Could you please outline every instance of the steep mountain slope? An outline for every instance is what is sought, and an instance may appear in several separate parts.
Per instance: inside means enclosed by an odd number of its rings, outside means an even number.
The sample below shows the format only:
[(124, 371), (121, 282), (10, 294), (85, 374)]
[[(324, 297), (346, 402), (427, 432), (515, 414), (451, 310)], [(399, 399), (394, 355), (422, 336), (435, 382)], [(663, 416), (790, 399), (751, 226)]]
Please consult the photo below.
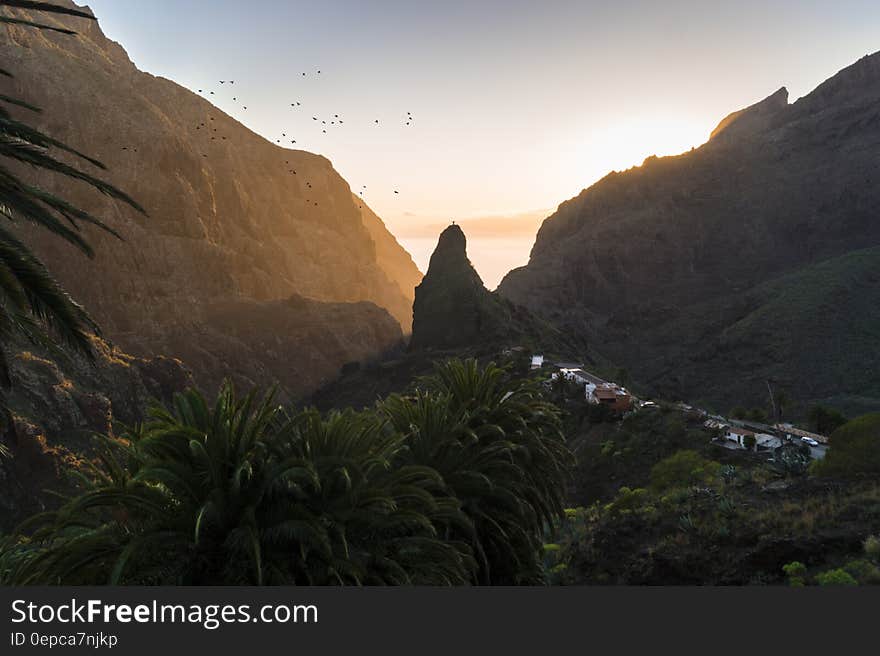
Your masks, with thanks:
[(0, 531), (8, 530), (26, 517), (58, 502), (45, 491), (63, 492), (71, 490), (75, 483), (73, 472), (87, 472), (88, 462), (95, 457), (93, 436), (97, 433), (112, 435), (118, 428), (118, 422), (130, 425), (143, 420), (148, 406), (157, 401), (169, 403), (174, 394), (193, 384), (192, 377), (180, 361), (167, 357), (140, 358), (129, 356), (97, 337), (93, 341), (94, 362), (90, 362), (77, 355), (61, 358), (19, 344), (10, 360), (13, 386), (3, 392), (9, 411), (8, 422), (0, 423), (0, 444), (8, 451), (9, 457), (0, 457)]
[(380, 218), (359, 198), (353, 196), (353, 200), (358, 205), (363, 223), (372, 238), (376, 248), (377, 261), (379, 266), (388, 278), (396, 283), (404, 297), (410, 301), (410, 305), (405, 312), (400, 311), (399, 316), (395, 315), (406, 330), (410, 328), (412, 320), (411, 304), (414, 294), (414, 290), (421, 280), (422, 276), (409, 253), (401, 247), (397, 240), (388, 230)]
[[(28, 179), (103, 218), (126, 238), (124, 243), (94, 231), (87, 234), (98, 255), (90, 262), (48, 234), (25, 234), (74, 297), (84, 304), (115, 343), (135, 354), (177, 355), (210, 349), (211, 372), (193, 366), (197, 380), (211, 388), (220, 372), (234, 375), (229, 359), (264, 361), (265, 353), (244, 343), (233, 354), (226, 351), (225, 333), (245, 315), (262, 312), (274, 302), (294, 334), (263, 335), (277, 342), (275, 350), (290, 366), (282, 383), (293, 392), (304, 391), (302, 349), (315, 349), (329, 356), (305, 378), (322, 380), (334, 375), (345, 361), (371, 357), (394, 345), (410, 327), (413, 282), (420, 278), (416, 267), (373, 213), (360, 209), (348, 185), (325, 158), (303, 151), (287, 150), (267, 142), (200, 97), (170, 81), (138, 71), (120, 46), (104, 37), (96, 22), (74, 18), (40, 17), (45, 22), (62, 23), (78, 32), (78, 37), (5, 25), (0, 32), (0, 58), (15, 77), (0, 81), (0, 94), (9, 91), (46, 110), (26, 118), (57, 138), (102, 160), (109, 168), (104, 177), (136, 198), (150, 214), (147, 219), (76, 184), (27, 172)], [(293, 296), (313, 299), (306, 328), (284, 300)], [(218, 319), (214, 307), (238, 308)], [(397, 319), (387, 321), (381, 307)], [(379, 307), (365, 310), (364, 300)]]
[(880, 53), (863, 58), (791, 105), (783, 88), (762, 102), (725, 118), (704, 146), (679, 156), (647, 159), (641, 167), (611, 174), (560, 207), (541, 227), (528, 266), (510, 272), (499, 287), (502, 293), (589, 337), (595, 350), (626, 367), (638, 381), (659, 393), (718, 404), (765, 403), (768, 378), (801, 404), (822, 400), (841, 403), (854, 411), (880, 406), (880, 388), (873, 373), (878, 367), (876, 307), (880, 306), (880, 261), (874, 248), (880, 239)]

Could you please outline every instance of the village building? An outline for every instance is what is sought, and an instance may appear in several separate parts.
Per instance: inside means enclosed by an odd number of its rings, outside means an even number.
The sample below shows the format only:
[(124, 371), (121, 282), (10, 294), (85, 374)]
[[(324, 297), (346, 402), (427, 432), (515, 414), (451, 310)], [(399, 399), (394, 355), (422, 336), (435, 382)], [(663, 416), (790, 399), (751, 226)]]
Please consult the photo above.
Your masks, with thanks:
[(533, 370), (539, 369), (543, 367), (544, 359), (544, 355), (532, 355), (531, 360), (531, 364), (530, 368)]
[(587, 386), (585, 393), (588, 402), (610, 407), (613, 411), (621, 413), (627, 412), (632, 409), (633, 403), (632, 396), (623, 388), (611, 383), (604, 383), (599, 385)]
[(778, 436), (767, 433), (753, 431), (745, 428), (734, 426), (727, 426), (723, 436), (726, 440), (737, 443), (740, 448), (754, 450), (775, 448), (781, 444), (781, 440)]
[(728, 426), (724, 435), (724, 439), (737, 443), (741, 448), (746, 448), (746, 442), (751, 441), (746, 438), (755, 438), (755, 432), (748, 429), (732, 426)]

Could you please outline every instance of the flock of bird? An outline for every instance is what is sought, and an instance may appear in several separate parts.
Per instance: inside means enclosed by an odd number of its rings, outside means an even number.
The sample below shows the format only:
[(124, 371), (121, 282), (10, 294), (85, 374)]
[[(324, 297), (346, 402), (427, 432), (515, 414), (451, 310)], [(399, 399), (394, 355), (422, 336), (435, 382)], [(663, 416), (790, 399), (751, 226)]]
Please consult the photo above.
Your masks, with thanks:
[[(322, 134), (328, 134), (328, 130), (341, 129), (347, 124), (345, 120), (338, 112), (328, 116), (312, 115), (312, 124), (319, 128)], [(210, 134), (210, 141), (225, 141), (227, 137), (219, 133), (217, 128), (209, 122), (214, 121), (214, 117), (208, 117), (208, 122), (199, 123), (195, 129)], [(276, 135), (275, 143), (286, 147), (296, 145), (297, 141), (294, 137), (292, 131), (282, 131), (280, 135)], [(400, 124), (404, 127), (410, 127), (415, 120), (412, 112), (407, 111)], [(199, 88), (198, 93), (210, 100), (212, 96), (218, 96), (214, 89)], [(239, 105), (242, 111), (247, 110), (247, 106), (240, 101), (238, 95), (231, 95), (232, 104)], [(297, 100), (289, 103), (289, 107), (295, 111), (303, 108), (302, 101)], [(230, 88), (234, 86), (236, 80), (219, 80), (219, 84)], [(359, 196), (363, 198), (367, 188), (365, 184), (358, 192)], [(372, 125), (377, 126), (383, 125), (379, 118), (374, 118)], [(296, 169), (288, 168), (288, 174), (297, 175)], [(399, 190), (393, 189), (393, 195), (399, 195)], [(311, 182), (306, 182), (307, 188), (312, 189)], [(321, 70), (316, 70), (315, 75), (321, 75)], [(301, 77), (307, 77), (307, 72), (302, 72)], [(290, 165), (289, 160), (285, 160), (285, 164)], [(207, 154), (203, 152), (203, 157), (208, 158)], [(318, 206), (318, 202), (314, 202), (314, 206)], [(305, 202), (312, 202), (309, 198)]]

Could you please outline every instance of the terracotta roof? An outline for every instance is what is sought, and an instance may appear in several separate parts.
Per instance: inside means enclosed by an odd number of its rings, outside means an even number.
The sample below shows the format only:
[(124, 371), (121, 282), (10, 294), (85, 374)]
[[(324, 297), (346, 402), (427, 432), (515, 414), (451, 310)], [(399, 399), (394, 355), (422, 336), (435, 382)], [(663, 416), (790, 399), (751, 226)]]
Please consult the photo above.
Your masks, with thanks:
[(613, 399), (619, 396), (628, 396), (628, 394), (623, 390), (615, 386), (605, 385), (598, 385), (593, 393), (598, 398)]
[(755, 436), (755, 432), (747, 429), (735, 427), (731, 427), (728, 429), (730, 433), (746, 436), (749, 435)]

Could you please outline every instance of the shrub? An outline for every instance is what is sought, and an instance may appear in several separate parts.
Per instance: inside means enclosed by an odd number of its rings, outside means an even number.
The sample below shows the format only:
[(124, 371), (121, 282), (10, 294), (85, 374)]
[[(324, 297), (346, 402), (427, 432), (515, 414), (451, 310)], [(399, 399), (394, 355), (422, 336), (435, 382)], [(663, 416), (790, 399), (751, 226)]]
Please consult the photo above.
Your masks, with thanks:
[(641, 488), (632, 489), (628, 487), (622, 487), (617, 497), (605, 507), (606, 511), (612, 514), (622, 514), (636, 512), (642, 509), (648, 498), (647, 491)]
[(727, 464), (722, 467), (720, 471), (721, 475), (725, 482), (730, 483), (736, 479), (737, 475), (737, 469), (735, 465)]
[(719, 463), (705, 459), (698, 452), (691, 450), (682, 450), (659, 462), (652, 468), (650, 476), (651, 486), (654, 490), (661, 491), (683, 487), (708, 484), (715, 480), (721, 467)]
[(798, 587), (804, 586), (805, 582), (805, 577), (807, 570), (805, 565), (798, 561), (794, 561), (783, 566), (783, 571), (788, 579), (789, 586)]
[(818, 475), (848, 477), (869, 474), (875, 475), (880, 474), (880, 413), (872, 413), (852, 420), (834, 432), (831, 438), (831, 446), (825, 458), (813, 468)]
[(848, 573), (853, 576), (854, 579), (860, 583), (875, 584), (880, 580), (880, 570), (876, 565), (865, 559), (857, 559), (848, 562), (843, 569)]
[(821, 586), (855, 586), (859, 583), (846, 570), (839, 568), (820, 573), (816, 577), (816, 582)]

